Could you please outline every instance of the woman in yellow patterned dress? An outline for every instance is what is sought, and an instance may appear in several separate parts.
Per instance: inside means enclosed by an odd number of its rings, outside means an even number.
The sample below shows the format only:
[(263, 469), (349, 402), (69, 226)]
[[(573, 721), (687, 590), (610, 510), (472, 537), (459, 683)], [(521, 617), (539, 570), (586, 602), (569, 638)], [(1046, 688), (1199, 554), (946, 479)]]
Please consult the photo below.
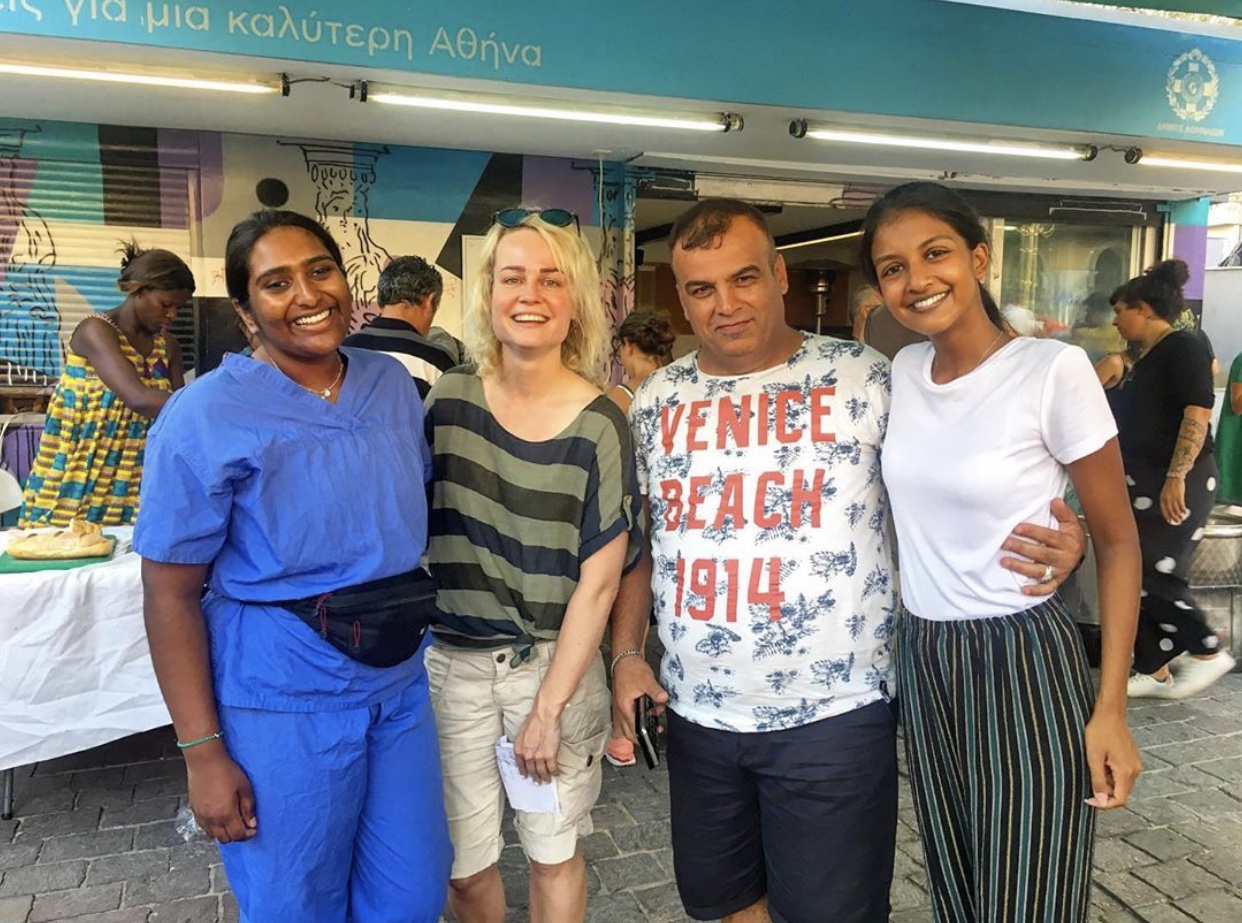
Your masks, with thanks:
[(125, 244), (118, 286), (126, 300), (114, 309), (89, 315), (75, 329), (69, 341), (64, 369), (51, 400), (37, 458), (27, 481), (20, 519), (21, 527), (64, 526), (76, 518), (107, 525), (132, 523), (137, 511), (147, 429), (173, 390), (184, 385), (180, 346), (166, 330), (180, 308), (190, 299), (196, 283), (186, 263), (165, 249), (139, 250), (135, 243)]

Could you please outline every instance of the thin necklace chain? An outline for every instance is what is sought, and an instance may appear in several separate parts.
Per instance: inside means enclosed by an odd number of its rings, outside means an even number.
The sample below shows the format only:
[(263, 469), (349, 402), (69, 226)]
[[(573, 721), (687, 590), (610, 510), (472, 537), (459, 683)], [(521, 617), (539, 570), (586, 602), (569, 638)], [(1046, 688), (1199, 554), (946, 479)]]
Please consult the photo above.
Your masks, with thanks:
[(1154, 347), (1165, 338), (1174, 332), (1176, 329), (1171, 326), (1153, 341), (1151, 345), (1146, 348), (1138, 358), (1141, 359), (1151, 352)]
[(335, 378), (326, 388), (318, 389), (308, 387), (296, 381), (283, 370), (271, 355), (267, 356), (268, 361), (279, 371), (301, 388), (325, 400), (329, 400), (332, 392), (342, 380), (344, 372), (344, 364), (339, 352), (337, 352), (338, 366), (338, 371)]
[[(966, 371), (959, 374), (957, 378), (963, 377), (971, 373), (979, 367), (992, 352), (1000, 341), (1007, 335), (1006, 331), (1002, 329), (998, 335), (983, 352), (975, 363)], [(935, 356), (933, 356), (933, 365), (932, 372), (935, 373)]]

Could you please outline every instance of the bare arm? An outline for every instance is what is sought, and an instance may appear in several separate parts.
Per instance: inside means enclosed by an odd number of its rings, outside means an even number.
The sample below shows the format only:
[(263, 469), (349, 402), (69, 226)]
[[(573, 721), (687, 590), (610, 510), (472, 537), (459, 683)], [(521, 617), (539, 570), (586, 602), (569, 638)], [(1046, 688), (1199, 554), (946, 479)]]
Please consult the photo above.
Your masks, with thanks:
[[(610, 620), (610, 649), (616, 665), (613, 671), (613, 705), (625, 735), (633, 741), (636, 737), (634, 725), (634, 702), (645, 694), (656, 704), (661, 706), (668, 701), (668, 693), (659, 684), (645, 657), (644, 644), (653, 603), (652, 580), (653, 560), (651, 551), (649, 526), (640, 561), (622, 579)], [(644, 502), (644, 522), (651, 523), (649, 506)], [(631, 652), (617, 661), (618, 656), (627, 652)]]
[(1102, 650), (1099, 692), (1086, 732), (1087, 754), (1093, 785), (1092, 805), (1101, 808), (1113, 808), (1125, 805), (1142, 764), (1126, 722), (1126, 684), (1137, 622), (1141, 576), (1141, 557), (1138, 536), (1130, 506), (1118, 442), (1114, 436), (1102, 449), (1067, 466), (1090, 527), (1097, 565)]
[(169, 333), (165, 333), (166, 347), (169, 359), (170, 380), (173, 392), (185, 386), (183, 357), (180, 344), (176, 337)]
[(632, 403), (632, 397), (624, 388), (617, 386), (609, 390), (608, 396), (624, 413), (628, 414)]
[(557, 757), (560, 741), (560, 717), (593, 660), (598, 657), (603, 633), (618, 588), (629, 534), (623, 531), (581, 563), (579, 582), (568, 603), (552, 661), (536, 695), (532, 709), (513, 740), (519, 771), (543, 783), (558, 773)]
[(1111, 354), (1102, 358), (1095, 364), (1094, 368), (1101, 385), (1106, 389), (1113, 387), (1119, 383), (1125, 372), (1124, 361), (1119, 354)]
[(1211, 409), (1192, 405), (1185, 407), (1182, 420), (1160, 499), (1161, 514), (1172, 526), (1181, 523), (1189, 514), (1185, 501), (1185, 477), (1192, 467), (1202, 448), (1210, 425)]
[(98, 320), (87, 320), (80, 324), (71, 337), (70, 348), (76, 353), (89, 361), (105, 385), (117, 395), (131, 409), (145, 417), (154, 418), (169, 397), (169, 393), (146, 386), (130, 362), (122, 352), (118, 335), (110, 325)]
[(1229, 395), (1231, 408), (1234, 414), (1242, 415), (1242, 383), (1231, 383)]
[[(208, 566), (169, 564), (144, 559), (141, 566), (144, 591), (144, 618), (156, 676), (180, 741), (196, 741), (220, 731), (213, 690), (204, 620), (200, 600)], [(253, 795), (247, 777), (231, 758), (224, 739), (214, 739), (183, 751), (187, 767), (190, 802), (196, 818), (205, 832), (223, 843), (247, 839), (257, 832)]]

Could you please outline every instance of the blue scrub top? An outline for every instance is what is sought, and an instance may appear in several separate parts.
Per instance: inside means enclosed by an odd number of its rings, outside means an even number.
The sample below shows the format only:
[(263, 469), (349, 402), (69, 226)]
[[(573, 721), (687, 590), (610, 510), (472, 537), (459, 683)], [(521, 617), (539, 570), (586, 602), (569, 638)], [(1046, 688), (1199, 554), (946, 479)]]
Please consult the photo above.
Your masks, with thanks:
[(144, 558), (173, 564), (211, 564), (204, 604), (216, 698), (221, 704), (284, 711), (338, 710), (373, 704), (401, 691), (422, 671), (422, 653), (393, 668), (369, 667), (344, 656), (289, 611), (260, 602), (304, 597), (407, 571), (419, 565), (427, 540), (426, 482), (430, 476), (430, 455), (423, 429), (423, 409), (412, 379), (394, 359), (374, 352), (343, 347), (349, 365), (335, 405), (305, 390), (267, 363), (227, 354), (222, 365), (177, 393), (164, 406), (149, 433), (134, 548)]

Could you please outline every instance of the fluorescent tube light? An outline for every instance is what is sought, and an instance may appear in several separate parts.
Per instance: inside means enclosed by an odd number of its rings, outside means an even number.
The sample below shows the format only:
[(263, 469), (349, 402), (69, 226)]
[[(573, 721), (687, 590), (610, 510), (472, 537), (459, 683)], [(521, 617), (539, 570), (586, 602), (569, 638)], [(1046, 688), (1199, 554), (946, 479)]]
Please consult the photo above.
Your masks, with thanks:
[(684, 113), (602, 106), (579, 107), (572, 104), (545, 100), (511, 100), (467, 94), (379, 89), (363, 85), (360, 98), (364, 101), (445, 111), (572, 121), (626, 126), (660, 128), (722, 133), (740, 131), (743, 126), (742, 117), (731, 113)]
[(830, 206), (839, 201), (844, 194), (844, 186), (839, 183), (824, 183), (714, 174), (699, 172), (694, 176), (693, 187), (699, 198), (734, 198), (751, 202)]
[(861, 237), (864, 231), (859, 231), (837, 234), (805, 241), (782, 245), (775, 247), (779, 251), (788, 250), (854, 238)]
[(277, 94), (288, 95), (287, 78), (282, 77), (278, 82), (267, 83), (245, 80), (226, 80), (187, 78), (156, 74), (143, 74), (122, 72), (0, 62), (0, 73), (22, 76), (73, 79), (79, 80), (170, 88), (203, 90), (250, 94)]
[(1062, 160), (1076, 160), (1089, 161), (1095, 158), (1098, 150), (1092, 145), (1055, 145), (1016, 141), (974, 140), (962, 138), (911, 136), (857, 130), (840, 127), (809, 125), (806, 120), (792, 120), (788, 129), (793, 137), (840, 143), (873, 145), (932, 151), (943, 151)]
[(1137, 161), (1139, 165), (1147, 166), (1232, 173), (1242, 173), (1242, 162), (1205, 161), (1201, 160), (1153, 155), (1142, 153)]

